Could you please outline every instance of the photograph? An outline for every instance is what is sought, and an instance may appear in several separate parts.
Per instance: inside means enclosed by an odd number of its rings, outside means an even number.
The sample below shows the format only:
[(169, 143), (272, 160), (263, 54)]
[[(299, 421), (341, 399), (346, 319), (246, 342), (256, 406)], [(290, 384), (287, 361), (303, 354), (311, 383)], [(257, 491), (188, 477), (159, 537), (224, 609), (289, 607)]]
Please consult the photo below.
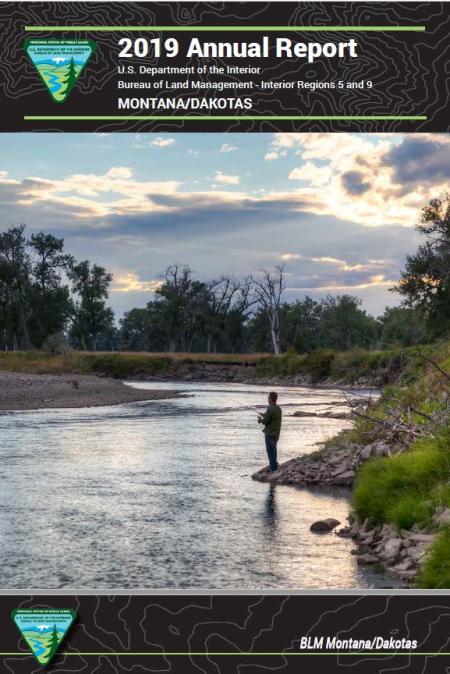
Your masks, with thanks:
[(137, 590), (192, 589), (253, 590), (450, 588), (450, 135), (446, 133), (169, 133), (171, 132), (3, 133), (0, 166), (0, 535), (5, 544), (0, 569), (0, 587), (10, 589)]

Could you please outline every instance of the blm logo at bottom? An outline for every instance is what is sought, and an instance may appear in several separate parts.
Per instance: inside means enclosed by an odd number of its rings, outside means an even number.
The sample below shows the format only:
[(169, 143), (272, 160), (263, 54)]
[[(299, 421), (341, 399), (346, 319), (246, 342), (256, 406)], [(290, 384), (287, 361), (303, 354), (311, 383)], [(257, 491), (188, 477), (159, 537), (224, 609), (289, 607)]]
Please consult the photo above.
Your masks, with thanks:
[(76, 617), (76, 611), (73, 609), (16, 609), (12, 611), (11, 616), (25, 641), (40, 665), (45, 666), (49, 664), (55, 655), (62, 641), (72, 625)]

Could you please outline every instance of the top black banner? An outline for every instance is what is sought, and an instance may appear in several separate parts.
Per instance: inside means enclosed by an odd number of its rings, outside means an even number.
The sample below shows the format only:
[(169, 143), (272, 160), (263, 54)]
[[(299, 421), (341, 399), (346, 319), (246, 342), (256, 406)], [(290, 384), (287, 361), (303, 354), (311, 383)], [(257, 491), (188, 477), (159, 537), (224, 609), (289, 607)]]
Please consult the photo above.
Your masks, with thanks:
[(351, 3), (282, 2), (262, 3), (163, 3), (0, 2), (1, 56), (0, 61), (1, 131), (255, 131), (264, 132), (283, 131), (440, 132), (449, 131), (450, 11), (448, 3), (359, 2)]

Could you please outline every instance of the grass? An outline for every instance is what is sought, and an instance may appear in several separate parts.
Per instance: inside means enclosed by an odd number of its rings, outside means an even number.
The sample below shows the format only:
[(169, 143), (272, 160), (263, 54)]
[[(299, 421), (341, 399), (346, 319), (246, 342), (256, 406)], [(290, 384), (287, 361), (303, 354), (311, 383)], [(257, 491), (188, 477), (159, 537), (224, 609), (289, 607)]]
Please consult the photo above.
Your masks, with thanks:
[(402, 377), (414, 379), (416, 370), (420, 371), (424, 365), (412, 357), (415, 349), (397, 349), (367, 351), (356, 349), (345, 352), (337, 352), (325, 349), (320, 349), (308, 354), (300, 355), (288, 350), (285, 354), (277, 357), (273, 356), (262, 358), (256, 363), (257, 375), (271, 377), (275, 376), (288, 377), (299, 375), (307, 375), (313, 384), (319, 384), (328, 380), (345, 384), (353, 384), (362, 381), (369, 385), (385, 385)]
[(156, 353), (124, 352), (120, 353), (104, 352), (78, 352), (74, 351), (61, 355), (54, 356), (38, 351), (28, 352), (0, 352), (0, 370), (20, 372), (47, 374), (63, 374), (67, 373), (86, 374), (105, 374), (112, 377), (121, 378), (130, 378), (134, 376), (151, 376), (164, 375), (172, 373), (176, 376), (176, 370), (182, 366), (190, 366), (195, 367), (196, 364), (205, 364), (254, 366), (264, 356), (259, 354), (216, 354)]
[[(437, 529), (432, 518), (438, 507), (450, 508), (450, 415), (448, 405), (450, 393), (449, 381), (436, 367), (419, 357), (415, 348), (403, 352), (400, 372), (395, 383), (385, 387), (381, 397), (370, 410), (370, 417), (391, 422), (395, 419), (411, 423), (425, 434), (400, 453), (388, 457), (372, 459), (360, 468), (353, 493), (353, 510), (361, 522), (367, 519), (374, 525), (388, 523), (393, 524), (400, 530), (405, 529), (410, 530), (416, 525), (431, 532)], [(438, 538), (432, 546), (417, 579), (417, 586), (424, 588), (450, 588), (450, 527), (440, 531)], [(363, 444), (386, 440), (390, 435), (380, 424), (366, 419), (357, 419), (353, 429), (347, 433), (347, 441)], [(450, 373), (450, 343), (442, 343), (437, 345), (424, 347), (421, 353), (431, 358), (446, 372)], [(391, 370), (396, 370), (399, 365), (396, 353), (391, 353), (392, 361)], [(385, 361), (385, 355), (378, 356), (378, 367)], [(350, 359), (349, 370), (353, 367)]]
[(399, 529), (409, 529), (415, 524), (428, 523), (435, 509), (438, 492), (433, 492), (442, 483), (450, 478), (450, 453), (449, 449), (450, 433), (447, 429), (435, 438), (424, 438), (416, 441), (410, 451), (387, 458), (380, 458), (369, 462), (361, 468), (353, 495), (353, 507), (360, 520), (369, 519), (375, 524), (394, 522)]
[(440, 534), (425, 562), (420, 571), (418, 578), (418, 586), (424, 589), (446, 589), (450, 588), (450, 528), (446, 527)]
[(176, 375), (177, 368), (191, 365), (194, 370), (196, 364), (209, 365), (239, 365), (251, 368), (258, 378), (270, 378), (274, 377), (287, 378), (298, 375), (303, 375), (316, 385), (328, 380), (351, 384), (355, 383), (363, 377), (370, 381), (379, 381), (389, 380), (397, 376), (401, 369), (402, 356), (400, 350), (373, 352), (355, 351), (340, 353), (328, 350), (318, 350), (309, 354), (297, 354), (291, 351), (279, 356), (270, 356), (266, 354), (216, 354), (194, 353), (101, 352), (94, 353), (73, 351), (62, 355), (54, 356), (41, 351), (19, 352), (0, 352), (0, 369), (14, 371), (37, 373), (102, 373), (119, 378), (128, 378), (141, 375), (155, 376), (159, 374)]

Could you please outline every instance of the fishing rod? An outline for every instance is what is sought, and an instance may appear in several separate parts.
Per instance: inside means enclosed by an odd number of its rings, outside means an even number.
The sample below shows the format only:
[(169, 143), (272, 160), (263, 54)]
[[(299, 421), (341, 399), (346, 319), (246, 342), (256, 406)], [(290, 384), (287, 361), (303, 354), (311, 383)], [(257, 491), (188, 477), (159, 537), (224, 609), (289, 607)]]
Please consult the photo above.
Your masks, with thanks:
[(238, 404), (241, 407), (249, 411), (253, 411), (254, 412), (259, 416), (263, 416), (263, 413), (257, 411), (256, 407), (247, 405), (245, 405), (240, 401), (234, 398), (231, 398), (231, 400)]

